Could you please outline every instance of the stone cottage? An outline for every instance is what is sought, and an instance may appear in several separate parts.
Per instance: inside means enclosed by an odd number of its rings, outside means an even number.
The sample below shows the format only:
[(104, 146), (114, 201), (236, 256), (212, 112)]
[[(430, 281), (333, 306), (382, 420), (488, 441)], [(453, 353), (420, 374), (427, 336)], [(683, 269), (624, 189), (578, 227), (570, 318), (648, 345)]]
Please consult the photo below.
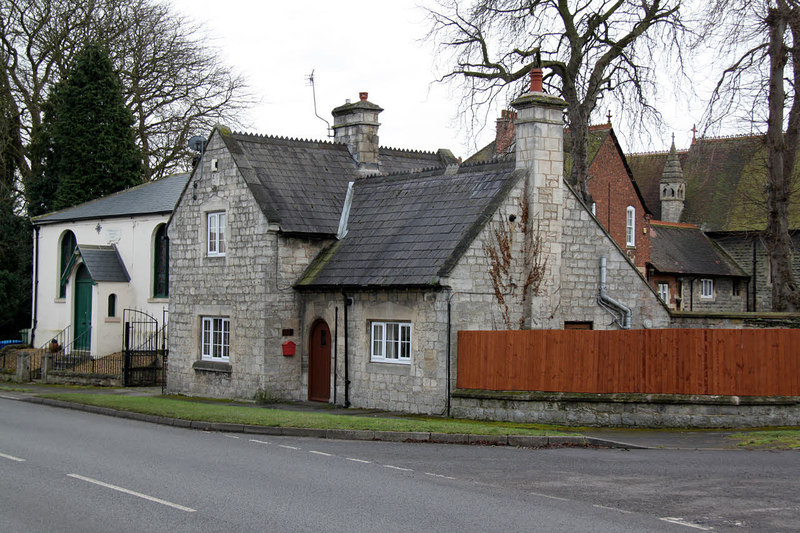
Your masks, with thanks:
[[(626, 254), (563, 180), (563, 101), (543, 94), (540, 83), (514, 103), (517, 114), (516, 159), (475, 165), (458, 165), (448, 151), (416, 152), (379, 148), (377, 132), (380, 109), (362, 93), (360, 101), (334, 109), (335, 142), (305, 141), (241, 134), (217, 127), (176, 208), (169, 227), (171, 263), (169, 391), (220, 397), (251, 397), (261, 390), (285, 399), (326, 401), (338, 404), (421, 413), (444, 413), (455, 378), (457, 330), (500, 329), (507, 318), (538, 328), (590, 327), (598, 329), (662, 327), (670, 323), (667, 309)], [(497, 235), (507, 231), (521, 236), (523, 219), (528, 237), (539, 243), (534, 255), (542, 273), (537, 291), (507, 308), (499, 305), (487, 255), (500, 247)], [(519, 236), (507, 246), (513, 272), (524, 272), (525, 238)], [(525, 292), (509, 283), (507, 297)]]

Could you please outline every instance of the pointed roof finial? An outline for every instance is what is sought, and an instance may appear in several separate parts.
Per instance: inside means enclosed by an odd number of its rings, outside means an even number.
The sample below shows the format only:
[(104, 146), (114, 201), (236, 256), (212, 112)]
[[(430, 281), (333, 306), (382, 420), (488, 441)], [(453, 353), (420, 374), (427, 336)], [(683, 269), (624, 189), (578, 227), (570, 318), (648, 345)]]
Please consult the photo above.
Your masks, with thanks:
[(697, 131), (696, 124), (693, 124), (693, 126), (691, 130), (693, 134), (692, 140), (692, 144), (694, 144), (696, 141), (696, 135)]
[(674, 139), (674, 132), (672, 135), (672, 142), (662, 174), (661, 180), (673, 181), (676, 180), (684, 180), (683, 176), (682, 169), (677, 152)]
[(608, 125), (611, 125), (612, 114), (610, 108), (609, 108), (607, 113)]

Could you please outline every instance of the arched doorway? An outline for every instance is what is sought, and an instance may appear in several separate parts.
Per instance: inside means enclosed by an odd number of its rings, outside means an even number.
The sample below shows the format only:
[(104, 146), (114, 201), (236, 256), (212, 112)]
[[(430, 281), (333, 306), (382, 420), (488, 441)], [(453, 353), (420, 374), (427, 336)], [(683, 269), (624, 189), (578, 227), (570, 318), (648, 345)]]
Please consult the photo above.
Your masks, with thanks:
[(312, 325), (309, 343), (308, 388), (308, 399), (314, 401), (328, 402), (330, 398), (331, 352), (332, 341), (329, 328), (325, 320), (318, 320)]
[(85, 265), (81, 264), (78, 268), (76, 274), (75, 292), (73, 349), (77, 351), (89, 351), (91, 344), (92, 286), (93, 288), (93, 280)]

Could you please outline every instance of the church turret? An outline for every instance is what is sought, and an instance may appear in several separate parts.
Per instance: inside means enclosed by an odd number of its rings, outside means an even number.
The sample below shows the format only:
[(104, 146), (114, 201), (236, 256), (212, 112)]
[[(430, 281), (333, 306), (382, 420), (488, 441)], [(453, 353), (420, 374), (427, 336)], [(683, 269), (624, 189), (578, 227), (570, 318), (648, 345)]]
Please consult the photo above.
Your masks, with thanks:
[(684, 207), (685, 191), (686, 184), (683, 175), (682, 170), (675, 146), (673, 133), (673, 141), (665, 164), (660, 183), (661, 220), (668, 222), (680, 222), (681, 215)]

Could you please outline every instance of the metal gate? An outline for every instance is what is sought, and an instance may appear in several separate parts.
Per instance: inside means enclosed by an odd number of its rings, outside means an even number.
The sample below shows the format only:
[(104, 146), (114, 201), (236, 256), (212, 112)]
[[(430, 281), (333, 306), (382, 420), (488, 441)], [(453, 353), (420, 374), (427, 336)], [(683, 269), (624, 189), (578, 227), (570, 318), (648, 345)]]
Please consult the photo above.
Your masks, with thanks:
[[(166, 326), (159, 328), (159, 321), (149, 314), (133, 309), (124, 309), (123, 314), (123, 386), (138, 386), (155, 385), (161, 383), (163, 388), (166, 376), (165, 367), (167, 354), (166, 345)], [(162, 318), (163, 324), (166, 324), (166, 310)]]

